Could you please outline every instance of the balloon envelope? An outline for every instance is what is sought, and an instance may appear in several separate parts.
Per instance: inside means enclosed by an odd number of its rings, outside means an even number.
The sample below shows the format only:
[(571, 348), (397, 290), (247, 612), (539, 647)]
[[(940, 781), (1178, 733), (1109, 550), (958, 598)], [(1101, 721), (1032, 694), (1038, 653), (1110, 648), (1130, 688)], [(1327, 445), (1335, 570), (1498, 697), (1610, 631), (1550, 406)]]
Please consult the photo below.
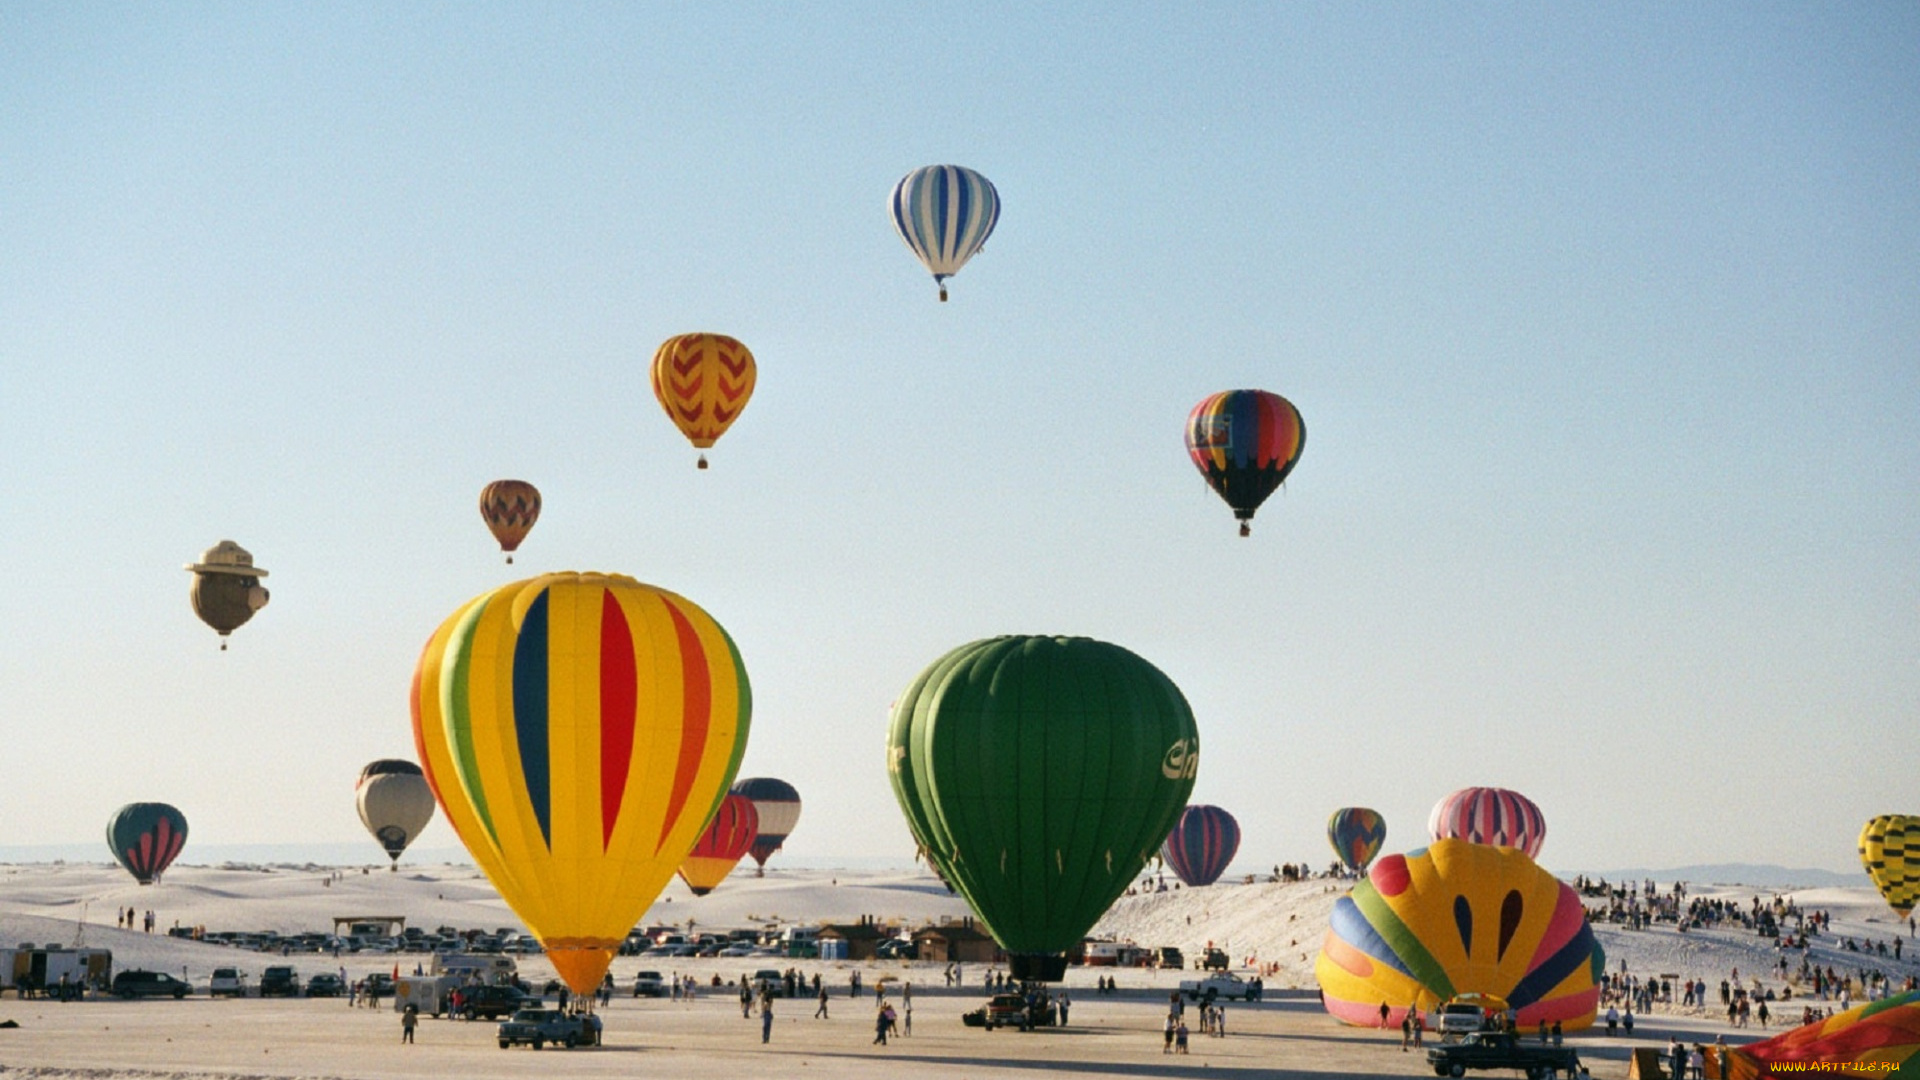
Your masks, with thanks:
[(1193, 407), (1186, 422), (1185, 441), (1191, 459), (1216, 493), (1231, 507), (1241, 524), (1241, 535), (1248, 535), (1255, 511), (1292, 471), (1305, 444), (1304, 422), (1296, 408), (1283, 397), (1262, 390), (1246, 389), (1221, 392), (1207, 397)]
[(1190, 805), (1180, 813), (1173, 828), (1162, 845), (1161, 854), (1180, 880), (1190, 886), (1212, 885), (1222, 875), (1236, 853), (1240, 840), (1240, 829), (1232, 815), (1221, 808), (1209, 805)]
[[(1739, 1080), (1823, 1073), (1854, 1076), (1913, 1077), (1920, 1073), (1920, 991), (1910, 991), (1856, 1007), (1786, 1032), (1772, 1038), (1732, 1049), (1726, 1076)], [(1799, 1063), (1823, 1063), (1820, 1067), (1793, 1067)]]
[(197, 616), (221, 636), (223, 651), (226, 646), (225, 639), (268, 603), (270, 593), (258, 580), (268, 575), (268, 571), (254, 566), (252, 554), (232, 540), (222, 540), (202, 554), (201, 561), (183, 567), (194, 574), (189, 599)]
[(503, 585), (460, 606), (431, 636), (415, 670), (414, 728), (421, 764), (448, 820), (501, 895), (543, 944), (560, 975), (579, 994), (597, 987), (616, 949), (684, 859), (725, 794), (746, 745), (751, 707), (748, 680), (734, 644), (709, 614), (684, 598), (620, 575), (563, 573)]
[(1537, 805), (1519, 793), (1500, 788), (1470, 787), (1455, 792), (1438, 802), (1429, 816), (1429, 831), (1434, 840), (1453, 838), (1475, 843), (1520, 848), (1530, 857), (1537, 857), (1544, 838), (1544, 819)]
[(1909, 916), (1920, 897), (1920, 815), (1878, 815), (1866, 824), (1859, 839), (1858, 850), (1866, 871), (1893, 911), (1902, 918)]
[(398, 759), (380, 759), (364, 767), (356, 784), (356, 805), (363, 824), (385, 850), (395, 865), (400, 855), (432, 819), (436, 799), (420, 767), (412, 762)]
[(116, 860), (142, 885), (153, 884), (180, 853), (188, 834), (186, 818), (178, 809), (166, 803), (141, 802), (124, 805), (110, 817), (106, 827), (106, 841)]
[[(688, 333), (669, 338), (657, 350), (650, 369), (651, 384), (661, 406), (683, 434), (698, 449), (710, 448), (738, 417), (752, 395), (758, 374), (752, 353), (735, 338), (713, 333)], [(700, 467), (705, 468), (705, 455), (700, 456)]]
[(1077, 943), (1158, 849), (1191, 792), (1198, 761), (1197, 730), (1189, 706), (1177, 687), (1153, 665), (1121, 647), (1085, 638), (1016, 636), (977, 641), (951, 651), (917, 675), (893, 705), (887, 763), (892, 785), (915, 839), (938, 874), (963, 896), (1011, 958), (1016, 978), (1058, 978), (1065, 951)]
[(799, 794), (791, 784), (775, 778), (757, 777), (740, 780), (732, 786), (732, 793), (743, 795), (753, 802), (757, 817), (758, 828), (749, 853), (762, 869), (768, 858), (778, 851), (796, 826), (802, 806)]
[(1384, 818), (1376, 810), (1355, 807), (1337, 810), (1330, 818), (1328, 824), (1328, 838), (1340, 861), (1351, 870), (1363, 873), (1384, 844), (1386, 833)]
[(757, 829), (757, 814), (752, 800), (740, 795), (729, 793), (723, 799), (706, 829), (700, 836), (679, 869), (679, 874), (696, 896), (706, 895), (722, 882), (752, 845)]
[(479, 501), (480, 514), (511, 563), (511, 555), (523, 541), (537, 521), (541, 510), (541, 497), (535, 486), (522, 480), (505, 479), (492, 482), (483, 488)]
[(984, 176), (970, 169), (952, 164), (921, 167), (904, 176), (894, 187), (888, 203), (896, 232), (937, 282), (942, 302), (947, 298), (945, 282), (982, 248), (997, 223), (1001, 205), (995, 188)]
[(1577, 1030), (1593, 1023), (1605, 957), (1592, 932), (1577, 894), (1518, 850), (1444, 839), (1424, 849), (1376, 860), (1369, 875), (1336, 904), (1315, 970), (1329, 1013), (1350, 1024), (1378, 1027), (1381, 1002), (1390, 1005), (1389, 1024), (1396, 1024), (1409, 1006), (1429, 1009), (1459, 994), (1475, 993), (1499, 997), (1515, 1009), (1520, 1027), (1530, 1030), (1542, 1021)]

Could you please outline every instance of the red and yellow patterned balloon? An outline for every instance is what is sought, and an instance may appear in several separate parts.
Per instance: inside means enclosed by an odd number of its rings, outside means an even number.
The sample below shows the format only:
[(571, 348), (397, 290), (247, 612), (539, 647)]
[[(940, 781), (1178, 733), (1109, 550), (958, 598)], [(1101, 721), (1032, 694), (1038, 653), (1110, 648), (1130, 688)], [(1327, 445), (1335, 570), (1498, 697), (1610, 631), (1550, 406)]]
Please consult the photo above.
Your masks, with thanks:
[(650, 905), (699, 838), (734, 778), (747, 741), (752, 700), (746, 674), (733, 641), (705, 611), (679, 595), (618, 575), (559, 572), (501, 586), (462, 605), (434, 632), (420, 658), (413, 683), (413, 725), (420, 763), (448, 820), (495, 887), (545, 948), (559, 974), (577, 994), (596, 989), (621, 941)]
[(757, 836), (758, 814), (753, 801), (745, 796), (729, 793), (721, 803), (708, 826), (679, 869), (681, 877), (696, 896), (706, 895), (722, 882), (751, 848)]
[[(738, 417), (753, 393), (757, 372), (753, 355), (740, 341), (722, 334), (690, 333), (669, 338), (658, 347), (651, 366), (651, 383), (657, 399), (680, 430), (698, 450), (710, 448)], [(699, 455), (698, 468), (707, 468), (705, 454)]]
[(479, 506), (483, 519), (507, 556), (506, 563), (513, 563), (512, 554), (528, 534), (537, 521), (541, 510), (541, 496), (533, 484), (515, 479), (504, 479), (488, 483), (480, 495)]

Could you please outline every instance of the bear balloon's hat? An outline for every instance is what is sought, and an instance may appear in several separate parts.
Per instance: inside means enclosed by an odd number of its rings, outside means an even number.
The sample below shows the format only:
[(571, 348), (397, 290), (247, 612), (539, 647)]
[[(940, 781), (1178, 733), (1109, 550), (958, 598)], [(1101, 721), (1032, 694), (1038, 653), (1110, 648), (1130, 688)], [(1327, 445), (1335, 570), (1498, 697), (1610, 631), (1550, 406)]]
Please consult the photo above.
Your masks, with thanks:
[(234, 541), (224, 540), (203, 552), (200, 563), (188, 564), (183, 569), (197, 573), (218, 573), (257, 577), (268, 577), (268, 571), (253, 566), (253, 556)]

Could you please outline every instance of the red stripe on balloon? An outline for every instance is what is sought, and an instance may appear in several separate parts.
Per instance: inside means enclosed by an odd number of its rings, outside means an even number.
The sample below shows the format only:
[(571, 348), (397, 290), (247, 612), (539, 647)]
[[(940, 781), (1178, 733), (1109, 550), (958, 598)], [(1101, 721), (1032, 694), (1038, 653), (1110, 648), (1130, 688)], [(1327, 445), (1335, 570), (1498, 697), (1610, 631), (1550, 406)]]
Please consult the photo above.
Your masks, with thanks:
[(600, 685), (601, 795), (603, 826), (603, 850), (609, 844), (621, 807), (631, 762), (637, 715), (637, 681), (632, 634), (624, 613), (611, 590), (603, 592), (600, 644)]
[(694, 628), (672, 599), (663, 595), (662, 600), (672, 620), (677, 637), (682, 661), (684, 696), (681, 743), (677, 766), (656, 851), (663, 847), (667, 836), (679, 819), (695, 779), (705, 749), (712, 708), (712, 689), (705, 651)]

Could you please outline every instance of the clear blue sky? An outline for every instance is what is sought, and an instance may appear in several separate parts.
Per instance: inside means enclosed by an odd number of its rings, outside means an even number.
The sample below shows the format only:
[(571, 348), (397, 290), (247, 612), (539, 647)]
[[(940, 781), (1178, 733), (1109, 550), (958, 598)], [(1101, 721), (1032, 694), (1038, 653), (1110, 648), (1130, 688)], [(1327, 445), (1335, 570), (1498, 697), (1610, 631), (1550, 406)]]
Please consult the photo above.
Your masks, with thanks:
[[(1758, 861), (1846, 870), (1867, 816), (1920, 810), (1920, 469), (1920, 9), (1911, 4), (1129, 5), (0, 4), (0, 557), (2, 845), (90, 841), (123, 801), (174, 801), (202, 843), (356, 840), (351, 783), (367, 759), (411, 754), (406, 687), (421, 642), (456, 604), (521, 572), (603, 568), (669, 587), (704, 605), (739, 641), (758, 706), (744, 773), (789, 778), (808, 799), (794, 854), (910, 854), (883, 770), (887, 705), (921, 667), (960, 642), (1001, 632), (1084, 633), (1125, 644), (1167, 670), (1194, 704), (1204, 744), (1195, 799), (1232, 809), (1245, 828), (1241, 866), (1328, 859), (1323, 821), (1343, 804), (1380, 808), (1395, 851), (1419, 844), (1432, 802), (1464, 784), (1513, 786), (1543, 806), (1550, 868)], [(1310, 430), (1302, 463), (1244, 540), (1183, 455), (1180, 422), (1200, 396), (1240, 385), (1288, 395)], [(947, 161), (978, 168), (1003, 195), (1001, 226), (941, 304), (884, 215), (889, 186), (911, 167)], [(650, 396), (644, 367), (661, 338), (695, 328), (736, 335), (759, 357), (759, 391), (704, 473)], [(272, 603), (223, 653), (188, 608), (185, 564), (222, 537), (241, 541), (271, 573)], [(482, 484), (509, 475), (538, 483), (547, 507), (516, 568), (504, 567), (473, 507)]]

